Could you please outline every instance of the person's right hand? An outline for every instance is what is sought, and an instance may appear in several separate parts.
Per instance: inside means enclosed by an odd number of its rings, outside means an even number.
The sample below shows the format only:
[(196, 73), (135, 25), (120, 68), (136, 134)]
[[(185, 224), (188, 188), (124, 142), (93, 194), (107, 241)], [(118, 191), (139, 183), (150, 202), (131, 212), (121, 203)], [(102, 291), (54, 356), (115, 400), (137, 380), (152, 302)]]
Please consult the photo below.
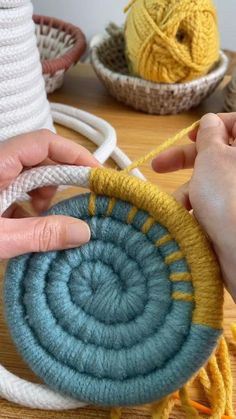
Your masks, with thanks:
[[(189, 211), (192, 207), (195, 216), (210, 238), (212, 242), (220, 263), (222, 272), (227, 286), (236, 302), (236, 113), (214, 115), (216, 114), (211, 114), (205, 115), (201, 120), (199, 129), (189, 135), (194, 143), (184, 146), (174, 147), (167, 151), (160, 154), (152, 163), (154, 170), (160, 173), (174, 171), (181, 169), (194, 167), (193, 174), (189, 182), (176, 191), (175, 195), (176, 199), (182, 202)], [(234, 140), (231, 147), (229, 144), (230, 137)]]
[[(34, 217), (24, 211), (23, 208), (17, 205), (12, 205), (0, 219), (0, 259), (5, 259), (29, 252), (41, 252), (59, 249), (73, 248), (83, 244), (90, 240), (90, 230), (88, 225), (84, 221), (65, 216), (56, 216)], [(19, 136), (0, 144), (0, 190), (6, 188), (23, 171), (33, 167), (48, 164), (66, 164), (86, 166), (98, 166), (99, 164), (89, 151), (77, 144), (47, 130), (41, 130), (39, 131)], [(53, 196), (57, 189), (53, 187), (46, 187), (33, 191), (31, 194), (33, 208), (39, 213), (47, 209)]]

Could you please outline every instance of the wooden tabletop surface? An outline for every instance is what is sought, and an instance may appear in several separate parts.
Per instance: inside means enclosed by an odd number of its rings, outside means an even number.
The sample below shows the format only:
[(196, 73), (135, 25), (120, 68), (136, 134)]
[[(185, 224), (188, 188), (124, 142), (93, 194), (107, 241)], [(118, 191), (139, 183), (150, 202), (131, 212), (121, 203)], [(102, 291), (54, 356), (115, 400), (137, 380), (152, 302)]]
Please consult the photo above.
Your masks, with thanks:
[[(210, 111), (215, 112), (222, 110), (222, 93), (221, 88), (200, 107), (189, 112), (173, 116), (151, 116), (137, 112), (117, 102), (109, 96), (105, 89), (95, 76), (89, 65), (79, 65), (70, 71), (67, 75), (65, 83), (62, 89), (50, 96), (50, 100), (75, 106), (104, 118), (114, 126), (117, 132), (119, 145), (132, 159), (136, 159), (153, 148), (172, 135), (191, 124), (205, 113)], [(16, 406), (0, 399), (0, 418), (21, 418), (25, 419), (32, 418), (44, 418), (51, 419), (64, 418), (68, 419), (73, 418), (87, 419), (92, 418), (109, 418), (109, 410), (92, 407), (60, 413), (52, 412), (34, 411)], [(37, 382), (37, 379), (24, 363), (13, 345), (3, 318), (3, 308), (1, 303), (0, 316), (0, 362), (12, 372), (24, 378)], [(148, 164), (143, 170), (144, 175), (157, 184), (165, 191), (171, 192), (190, 178), (191, 170), (163, 175), (154, 174)], [(236, 383), (236, 345), (234, 346), (229, 329), (229, 325), (236, 320), (236, 313), (235, 306), (230, 297), (226, 294), (225, 305), (225, 333), (230, 344), (233, 375)], [(62, 127), (58, 127), (59, 133), (84, 145), (92, 151), (96, 148), (88, 141), (76, 133)], [(122, 418), (126, 419), (137, 418), (150, 418), (147, 407), (141, 408), (125, 409)], [(75, 188), (71, 188), (58, 194), (55, 201), (68, 197), (79, 192)], [(205, 401), (196, 383), (191, 396), (196, 400)], [(184, 417), (178, 408), (173, 414), (172, 418), (180, 418)], [(4, 273), (4, 263), (0, 267), (1, 278)], [(236, 402), (236, 385), (233, 398)]]

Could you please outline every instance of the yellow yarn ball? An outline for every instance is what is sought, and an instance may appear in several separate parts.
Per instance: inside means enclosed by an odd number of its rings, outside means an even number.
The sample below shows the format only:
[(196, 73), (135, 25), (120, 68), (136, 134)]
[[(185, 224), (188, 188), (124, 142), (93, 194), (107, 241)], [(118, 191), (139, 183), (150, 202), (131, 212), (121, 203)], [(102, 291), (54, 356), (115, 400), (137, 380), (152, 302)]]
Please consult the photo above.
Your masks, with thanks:
[(211, 0), (132, 0), (128, 7), (129, 11), (126, 22), (125, 29), (126, 54), (131, 73), (140, 77), (154, 82), (173, 83), (189, 81), (200, 77), (208, 73), (208, 72), (219, 57), (219, 34), (216, 10)]

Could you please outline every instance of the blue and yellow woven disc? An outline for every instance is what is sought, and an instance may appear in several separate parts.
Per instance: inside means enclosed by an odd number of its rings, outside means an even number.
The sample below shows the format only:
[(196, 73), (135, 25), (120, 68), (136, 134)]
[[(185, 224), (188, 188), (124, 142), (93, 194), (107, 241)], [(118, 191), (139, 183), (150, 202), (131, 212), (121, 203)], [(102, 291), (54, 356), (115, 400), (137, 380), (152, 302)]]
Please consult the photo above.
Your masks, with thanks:
[(181, 387), (205, 363), (215, 346), (221, 332), (222, 312), (222, 287), (219, 270), (212, 251), (196, 221), (171, 197), (158, 190), (155, 186), (118, 172), (95, 169), (91, 176), (91, 190), (96, 193), (81, 195), (58, 204), (50, 210), (49, 214), (67, 214), (87, 221), (91, 229), (92, 237), (89, 243), (76, 249), (38, 254), (30, 254), (16, 258), (10, 262), (5, 278), (5, 304), (7, 320), (14, 340), (20, 352), (33, 371), (52, 388), (86, 402), (105, 405), (134, 405), (158, 400)]

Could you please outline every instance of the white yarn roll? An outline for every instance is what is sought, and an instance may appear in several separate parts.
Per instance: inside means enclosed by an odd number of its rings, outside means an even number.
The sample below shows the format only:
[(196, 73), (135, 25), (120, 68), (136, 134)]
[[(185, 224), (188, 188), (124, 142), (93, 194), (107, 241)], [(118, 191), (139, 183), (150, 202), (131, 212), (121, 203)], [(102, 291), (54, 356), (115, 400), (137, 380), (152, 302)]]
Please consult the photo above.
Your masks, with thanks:
[(7, 46), (2, 46), (0, 49), (0, 59), (1, 65), (8, 65), (12, 63), (13, 63), (14, 65), (16, 56), (20, 56), (22, 60), (27, 58), (29, 54), (34, 54), (35, 50), (35, 44), (34, 39), (30, 38), (23, 43), (19, 45), (19, 44)]
[(19, 7), (29, 2), (27, 1), (29, 0), (0, 0), (0, 8), (14, 8)]
[(13, 136), (43, 128), (47, 128), (54, 131), (49, 105), (46, 95), (44, 82), (35, 32), (35, 27), (32, 18), (33, 9), (30, 0), (0, 0), (0, 141), (3, 141)]
[[(43, 80), (41, 80), (41, 82), (34, 85), (33, 84), (31, 89), (25, 89), (24, 91), (17, 93), (13, 96), (11, 95), (7, 97), (8, 103), (8, 112), (21, 107), (24, 106), (31, 104), (34, 97), (41, 95), (44, 84)], [(0, 113), (3, 113), (5, 110), (5, 106), (6, 96), (4, 97), (0, 97)], [(5, 123), (3, 122), (1, 117), (0, 124)]]
[(46, 102), (43, 109), (41, 111), (41, 108), (37, 114), (33, 113), (26, 120), (26, 117), (23, 121), (21, 120), (16, 124), (12, 124), (10, 127), (8, 126), (0, 130), (0, 141), (3, 141), (11, 137), (13, 137), (20, 134), (20, 133), (24, 133), (28, 132), (42, 128), (46, 128), (50, 129), (50, 128), (52, 121), (50, 113), (50, 110), (48, 102)]
[[(2, 82), (0, 82), (0, 98), (3, 99), (10, 96), (14, 99), (15, 95), (22, 93), (26, 90), (29, 90), (38, 83), (38, 80), (41, 76), (41, 68), (37, 67), (39, 68), (34, 68), (31, 72), (29, 71), (27, 75), (23, 78), (18, 79), (17, 77), (10, 80), (6, 80)], [(44, 84), (44, 80), (42, 80), (43, 85)]]
[(25, 21), (26, 17), (31, 18), (32, 16), (32, 5), (30, 8), (28, 3), (21, 6), (21, 7), (13, 9), (6, 9), (2, 10), (0, 17), (0, 28), (2, 29), (6, 28), (9, 29), (12, 24), (14, 28), (20, 25)]
[[(15, 44), (24, 42), (32, 36), (35, 36), (34, 31), (34, 24), (32, 20), (27, 17), (28, 18), (24, 19), (28, 21), (22, 23), (22, 25), (16, 26), (12, 25), (12, 24), (7, 28), (0, 28), (0, 46), (10, 46)], [(4, 13), (6, 12), (0, 9), (0, 13)]]

